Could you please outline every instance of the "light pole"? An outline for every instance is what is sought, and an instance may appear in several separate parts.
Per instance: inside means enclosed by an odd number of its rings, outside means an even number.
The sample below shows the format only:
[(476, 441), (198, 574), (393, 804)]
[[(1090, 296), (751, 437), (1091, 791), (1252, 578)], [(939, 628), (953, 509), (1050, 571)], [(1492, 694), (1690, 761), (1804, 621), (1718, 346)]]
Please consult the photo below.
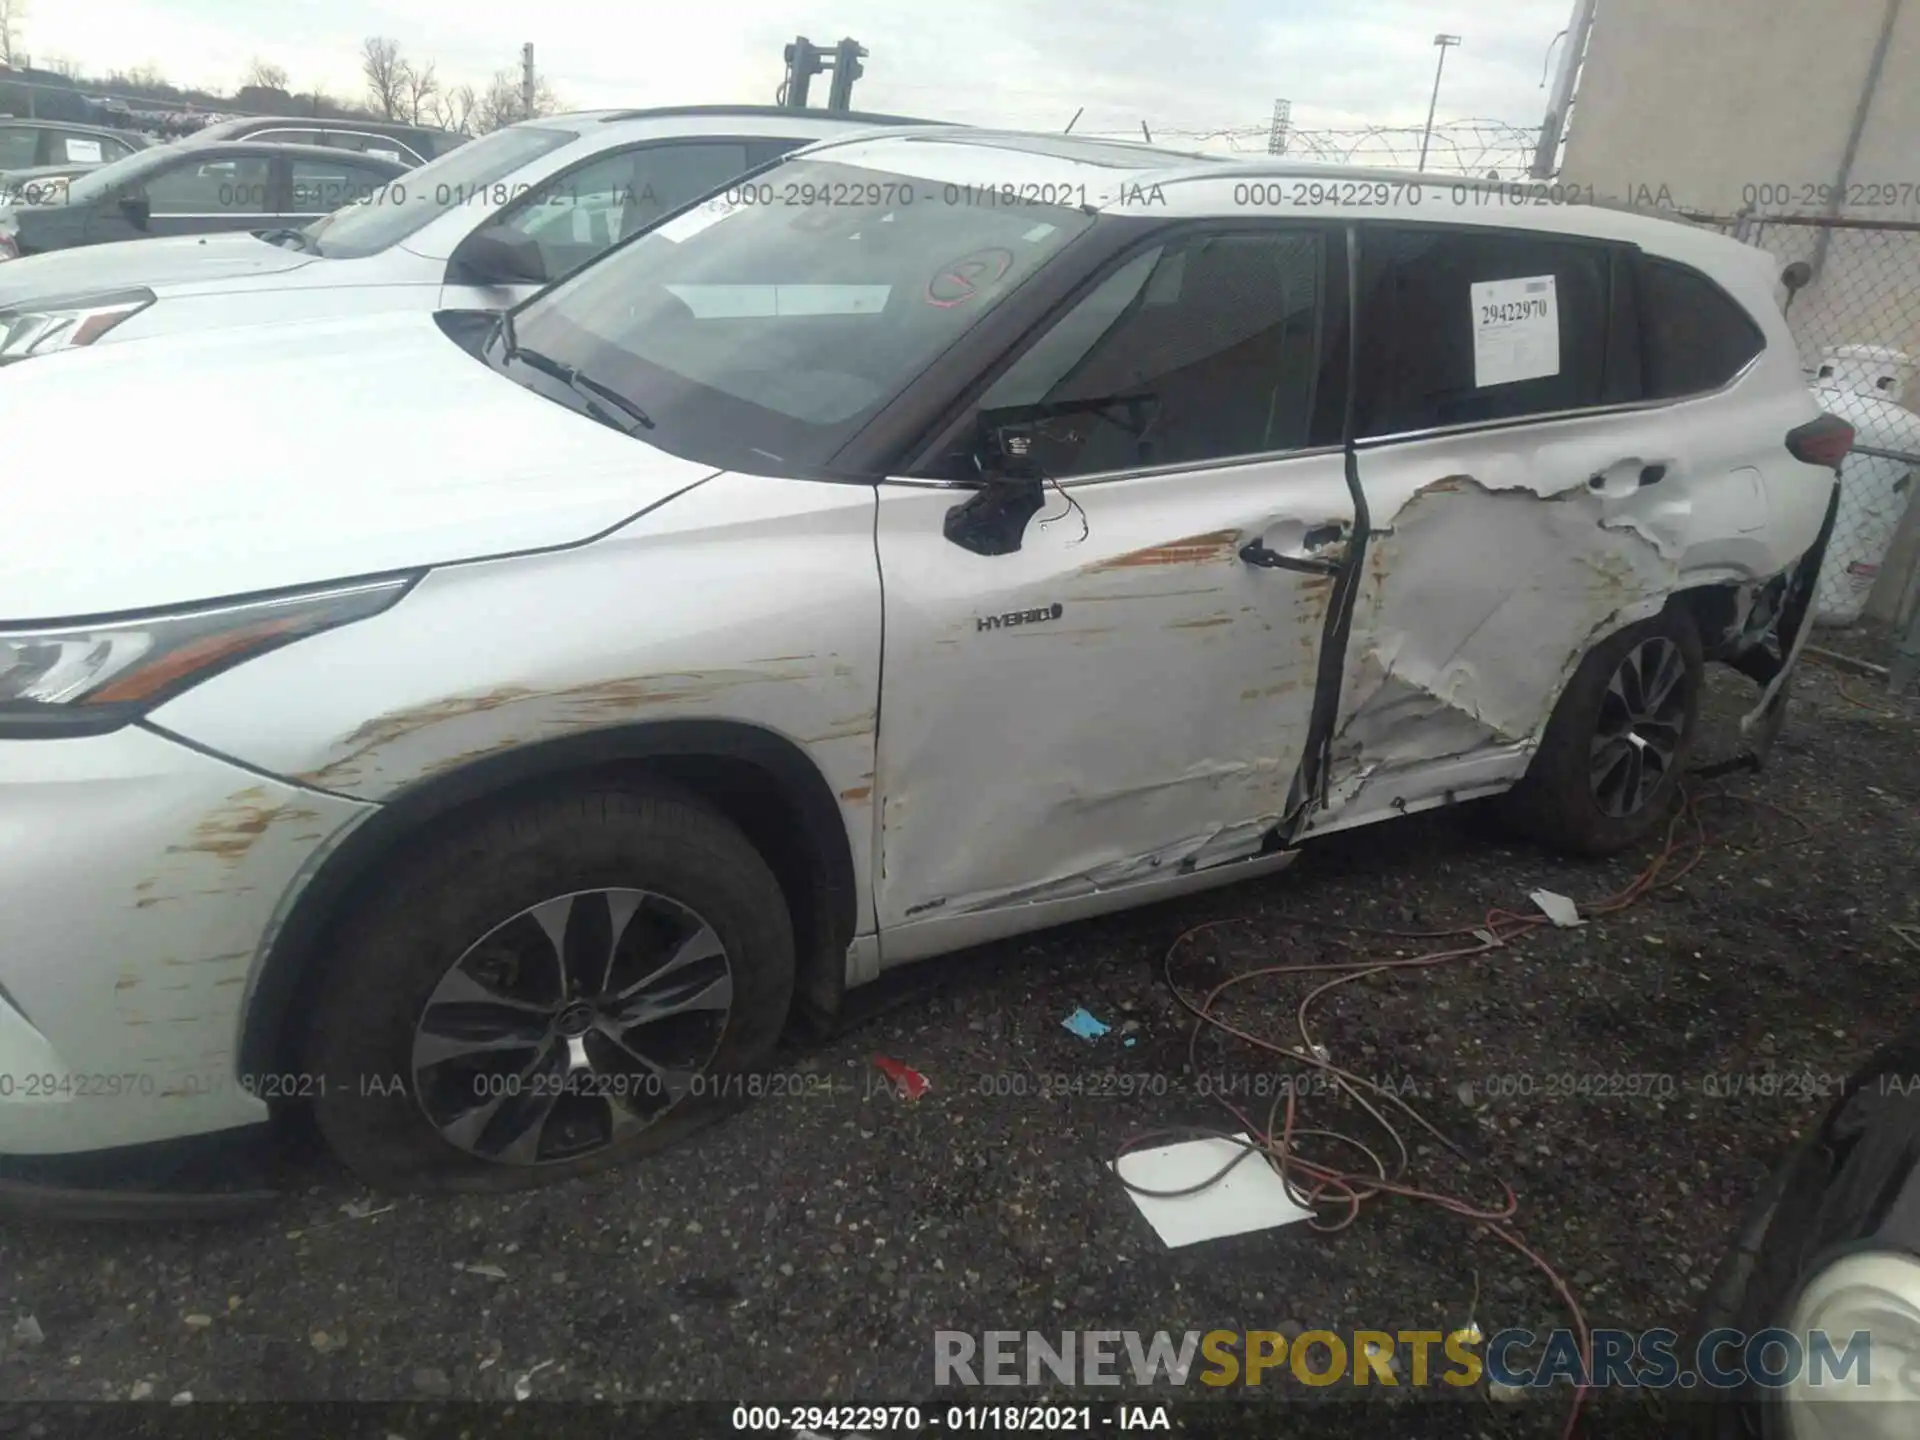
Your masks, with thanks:
[(1418, 169), (1424, 171), (1447, 48), (1461, 44), (1461, 37), (1457, 35), (1440, 34), (1435, 36), (1434, 43), (1440, 50), (1430, 107), (1423, 139)]

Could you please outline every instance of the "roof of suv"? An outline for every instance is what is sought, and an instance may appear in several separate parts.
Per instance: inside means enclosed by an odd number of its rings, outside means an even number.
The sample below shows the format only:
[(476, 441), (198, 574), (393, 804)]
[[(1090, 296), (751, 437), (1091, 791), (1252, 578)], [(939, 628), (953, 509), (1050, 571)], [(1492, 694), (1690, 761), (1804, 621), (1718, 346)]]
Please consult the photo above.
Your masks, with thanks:
[[(813, 159), (844, 151), (848, 159), (915, 174), (917, 150), (924, 155), (929, 178), (964, 179), (969, 185), (996, 186), (1001, 178), (984, 156), (978, 174), (949, 175), (951, 147), (977, 147), (1016, 160), (1020, 186), (1079, 174), (1089, 210), (1181, 219), (1251, 215), (1412, 221), (1538, 231), (1616, 240), (1723, 273), (1729, 266), (1750, 271), (1773, 263), (1751, 245), (1686, 222), (1684, 217), (1600, 204), (1562, 202), (1552, 182), (1513, 181), (1178, 150), (1132, 141), (959, 127), (873, 130), (824, 140), (797, 155)], [(1323, 192), (1285, 190), (1288, 181), (1329, 187)], [(1085, 170), (1106, 171), (1097, 188)], [(1250, 194), (1246, 186), (1279, 181)], [(935, 146), (950, 154), (936, 159)]]

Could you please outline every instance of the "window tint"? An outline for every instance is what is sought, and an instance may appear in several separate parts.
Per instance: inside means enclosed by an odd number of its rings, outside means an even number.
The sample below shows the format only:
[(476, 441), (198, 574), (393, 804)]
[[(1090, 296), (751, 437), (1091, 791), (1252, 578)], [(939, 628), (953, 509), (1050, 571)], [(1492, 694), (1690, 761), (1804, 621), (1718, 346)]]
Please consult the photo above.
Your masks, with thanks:
[(40, 133), (37, 129), (0, 127), (0, 168), (25, 168), (38, 164), (38, 145)]
[(148, 176), (144, 185), (151, 215), (190, 215), (269, 212), (271, 208), (271, 161), (263, 156), (233, 156), (212, 160), (188, 160)]
[(743, 141), (654, 146), (637, 152), (630, 190), (632, 203), (622, 214), (622, 236), (631, 235), (657, 222), (660, 218), (736, 178), (748, 168), (747, 147)]
[(747, 168), (757, 168), (780, 158), (805, 145), (813, 142), (809, 140), (789, 138), (768, 138), (749, 141), (747, 147)]
[(1632, 397), (1607, 381), (1610, 252), (1606, 247), (1517, 234), (1368, 227), (1361, 230), (1360, 280), (1361, 386), (1356, 415), (1358, 435), (1383, 435), (1583, 408)]
[(297, 159), (291, 163), (292, 209), (295, 213), (326, 214), (349, 204), (368, 199), (389, 181), (385, 172), (369, 168), (343, 156), (340, 161)]
[(1725, 384), (1765, 347), (1763, 334), (1744, 310), (1706, 277), (1678, 264), (1643, 257), (1637, 275), (1638, 305), (1645, 393), (1648, 399), (1665, 399), (1711, 391)]
[(1032, 456), (1044, 474), (1059, 477), (1159, 465), (1191, 464), (1304, 447), (1314, 442), (1326, 247), (1318, 231), (1290, 230), (1270, 233), (1197, 236), (1135, 256), (1081, 300), (993, 384), (981, 401), (982, 421), (989, 425), (1032, 424)]

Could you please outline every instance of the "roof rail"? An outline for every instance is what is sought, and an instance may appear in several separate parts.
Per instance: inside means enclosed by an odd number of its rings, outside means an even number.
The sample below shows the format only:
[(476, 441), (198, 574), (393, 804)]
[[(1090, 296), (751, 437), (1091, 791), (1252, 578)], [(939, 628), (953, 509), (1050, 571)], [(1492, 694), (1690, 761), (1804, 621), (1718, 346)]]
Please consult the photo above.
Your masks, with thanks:
[(911, 117), (860, 112), (849, 112), (749, 104), (680, 106), (608, 111), (600, 117), (604, 123), (649, 118), (746, 115), (776, 117), (808, 116), (821, 119), (899, 126), (946, 125), (956, 123)]

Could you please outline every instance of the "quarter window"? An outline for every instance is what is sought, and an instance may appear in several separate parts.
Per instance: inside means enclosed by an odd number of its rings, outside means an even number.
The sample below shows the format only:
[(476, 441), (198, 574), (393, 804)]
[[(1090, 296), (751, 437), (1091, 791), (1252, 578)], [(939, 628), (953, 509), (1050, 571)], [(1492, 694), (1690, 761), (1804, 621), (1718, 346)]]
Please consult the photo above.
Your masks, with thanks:
[(1607, 247), (1513, 233), (1386, 228), (1361, 231), (1359, 316), (1362, 378), (1356, 418), (1358, 436), (1379, 436), (1573, 410), (1635, 398), (1607, 375), (1611, 258)]
[(1648, 399), (1668, 399), (1715, 390), (1728, 382), (1764, 348), (1764, 337), (1747, 312), (1699, 272), (1667, 261), (1643, 258), (1637, 276), (1638, 308), (1645, 393)]
[(1297, 449), (1316, 443), (1326, 245), (1316, 230), (1291, 229), (1274, 232), (1197, 235), (1156, 247), (1129, 260), (1079, 301), (991, 386), (980, 402), (980, 422), (989, 428), (1014, 427), (1026, 433), (1041, 473), (1057, 478), (1164, 465), (1190, 465)]

